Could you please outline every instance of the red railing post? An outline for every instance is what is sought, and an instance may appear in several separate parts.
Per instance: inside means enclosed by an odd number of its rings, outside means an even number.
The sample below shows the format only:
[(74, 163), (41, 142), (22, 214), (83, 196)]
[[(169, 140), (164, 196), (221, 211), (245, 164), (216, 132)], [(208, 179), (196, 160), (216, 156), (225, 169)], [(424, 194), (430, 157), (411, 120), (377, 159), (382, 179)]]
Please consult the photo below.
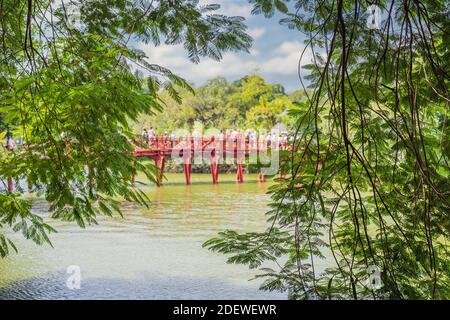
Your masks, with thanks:
[(237, 168), (237, 181), (238, 183), (242, 183), (244, 182), (243, 177), (243, 172), (242, 163), (238, 163)]
[(215, 173), (214, 162), (211, 158), (211, 164), (210, 164), (212, 179), (213, 184), (216, 184), (217, 183), (215, 179)]
[(159, 187), (160, 186), (162, 185), (162, 180), (164, 171), (165, 163), (165, 158), (164, 156), (160, 156), (158, 170), (158, 179), (157, 183)]
[(185, 162), (184, 164), (184, 168), (186, 181), (186, 185), (190, 185), (191, 166), (192, 165), (188, 162)]
[(216, 154), (214, 154), (211, 158), (211, 172), (212, 176), (213, 184), (218, 184), (218, 177), (219, 163), (218, 158)]
[(218, 178), (219, 168), (219, 164), (216, 159), (216, 162), (214, 166), (214, 167), (215, 183), (218, 184)]

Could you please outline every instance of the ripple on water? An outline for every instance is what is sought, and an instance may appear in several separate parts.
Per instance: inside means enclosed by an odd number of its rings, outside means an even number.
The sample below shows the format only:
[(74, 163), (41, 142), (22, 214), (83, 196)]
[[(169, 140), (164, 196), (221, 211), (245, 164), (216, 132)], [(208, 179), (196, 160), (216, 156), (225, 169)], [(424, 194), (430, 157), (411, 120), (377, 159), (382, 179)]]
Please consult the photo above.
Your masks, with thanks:
[[(267, 227), (265, 214), (269, 197), (265, 192), (267, 188), (252, 182), (241, 185), (226, 183), (216, 186), (200, 183), (187, 187), (181, 184), (167, 185), (161, 188), (150, 187), (146, 191), (153, 204), (147, 209), (128, 203), (122, 203), (123, 217), (99, 217), (99, 224), (82, 229), (72, 223), (51, 220), (46, 218), (59, 232), (52, 236), (53, 248), (35, 246), (16, 235), (12, 235), (19, 247), (20, 253), (0, 262), (0, 299), (117, 299), (248, 299), (285, 298), (284, 294), (262, 292), (258, 290), (259, 283), (247, 280), (255, 276), (255, 271), (250, 271), (244, 266), (225, 264), (226, 257), (211, 252), (201, 247), (203, 242), (225, 229), (244, 231), (262, 231)], [(72, 291), (65, 286), (66, 267), (79, 264), (83, 273), (82, 290)], [(42, 201), (35, 201), (33, 210), (45, 216), (48, 205)]]
[(65, 284), (67, 275), (63, 272), (48, 273), (43, 277), (27, 279), (0, 289), (0, 299), (72, 299), (154, 299), (158, 300), (169, 299), (260, 299), (286, 299), (284, 294), (265, 292), (261, 292), (251, 287), (238, 285), (216, 278), (205, 279), (174, 277), (163, 277), (157, 274), (142, 274), (139, 278), (133, 279), (107, 278), (95, 278), (83, 280), (79, 290), (70, 290)]

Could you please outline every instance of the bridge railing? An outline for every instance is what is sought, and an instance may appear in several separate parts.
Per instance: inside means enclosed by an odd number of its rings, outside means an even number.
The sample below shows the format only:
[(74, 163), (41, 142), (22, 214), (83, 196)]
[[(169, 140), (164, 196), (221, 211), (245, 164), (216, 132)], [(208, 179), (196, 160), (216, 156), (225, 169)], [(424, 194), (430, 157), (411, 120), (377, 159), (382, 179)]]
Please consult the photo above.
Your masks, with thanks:
[[(192, 165), (197, 156), (196, 152), (201, 151), (203, 160), (205, 155), (209, 159), (213, 184), (217, 184), (218, 180), (219, 166), (224, 158), (236, 164), (236, 181), (240, 183), (244, 182), (243, 166), (247, 154), (251, 159), (253, 154), (259, 154), (271, 150), (292, 150), (286, 138), (272, 141), (259, 136), (256, 140), (249, 137), (237, 136), (220, 137), (215, 136), (209, 137), (196, 138), (189, 136), (178, 138), (172, 138), (165, 135), (145, 138), (138, 138), (138, 145), (135, 144), (135, 157), (144, 157), (153, 159), (158, 170), (156, 182), (158, 186), (162, 185), (162, 178), (166, 159), (171, 156), (180, 157), (183, 163), (186, 180), (186, 185), (190, 184)], [(261, 171), (258, 177), (258, 181), (262, 182), (266, 181), (267, 171)], [(271, 162), (272, 156), (278, 157), (277, 153), (271, 152)], [(275, 165), (278, 166), (278, 161), (274, 161)], [(272, 161), (270, 167), (272, 169)]]
[[(195, 138), (191, 137), (173, 138), (166, 136), (156, 136), (156, 137), (140, 138), (137, 140), (144, 144), (144, 148), (138, 146), (138, 149), (143, 149), (151, 151), (169, 151), (178, 146), (190, 146), (193, 148), (198, 148), (201, 146), (202, 151), (206, 146), (213, 146), (217, 149), (228, 150), (230, 149), (247, 152), (245, 153), (251, 152), (264, 151), (273, 147), (271, 140), (253, 139), (246, 137), (222, 137)], [(277, 148), (280, 150), (289, 150), (290, 148), (287, 139), (279, 139)]]

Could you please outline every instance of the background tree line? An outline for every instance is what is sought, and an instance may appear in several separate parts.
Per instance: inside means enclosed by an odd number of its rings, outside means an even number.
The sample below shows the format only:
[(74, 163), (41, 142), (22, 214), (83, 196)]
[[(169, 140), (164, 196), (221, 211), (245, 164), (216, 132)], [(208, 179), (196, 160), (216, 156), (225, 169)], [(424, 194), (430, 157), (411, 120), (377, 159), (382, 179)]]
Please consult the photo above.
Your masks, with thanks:
[(194, 88), (194, 92), (184, 89), (178, 91), (183, 102), (179, 103), (173, 99), (167, 91), (162, 91), (160, 95), (164, 103), (164, 110), (160, 112), (156, 111), (152, 114), (143, 114), (133, 126), (135, 132), (139, 133), (143, 129), (153, 127), (160, 133), (169, 132), (180, 128), (192, 129), (195, 122), (201, 122), (205, 128), (216, 128), (220, 130), (233, 129), (270, 129), (279, 122), (288, 128), (294, 124), (294, 119), (289, 116), (289, 112), (299, 107), (300, 104), (305, 102), (306, 96), (304, 90), (298, 90), (290, 94), (286, 93), (283, 85), (267, 83), (260, 75), (250, 74), (238, 80), (230, 82), (221, 76), (207, 81), (204, 85)]

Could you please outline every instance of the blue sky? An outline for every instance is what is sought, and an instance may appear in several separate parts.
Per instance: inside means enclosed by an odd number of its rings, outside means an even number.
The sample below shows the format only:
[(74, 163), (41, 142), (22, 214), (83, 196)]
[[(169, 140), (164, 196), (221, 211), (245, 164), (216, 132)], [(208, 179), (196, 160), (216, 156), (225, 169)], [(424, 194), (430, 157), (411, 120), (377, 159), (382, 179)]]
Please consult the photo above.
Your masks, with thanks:
[[(221, 5), (220, 13), (232, 16), (242, 16), (246, 18), (246, 23), (249, 27), (248, 32), (255, 40), (250, 54), (230, 52), (224, 54), (223, 60), (219, 62), (205, 58), (198, 64), (192, 63), (188, 58), (182, 46), (169, 46), (163, 45), (156, 47), (142, 44), (139, 48), (146, 53), (149, 62), (158, 64), (168, 68), (172, 71), (197, 85), (201, 85), (207, 80), (221, 75), (229, 80), (235, 80), (255, 70), (270, 82), (282, 84), (288, 93), (301, 88), (297, 72), (298, 61), (304, 46), (301, 35), (298, 31), (290, 30), (285, 26), (279, 25), (280, 15), (268, 19), (261, 15), (251, 16), (251, 5), (245, 0), (203, 0), (202, 3), (217, 3)], [(311, 54), (305, 54), (302, 61), (302, 65), (311, 63)]]

